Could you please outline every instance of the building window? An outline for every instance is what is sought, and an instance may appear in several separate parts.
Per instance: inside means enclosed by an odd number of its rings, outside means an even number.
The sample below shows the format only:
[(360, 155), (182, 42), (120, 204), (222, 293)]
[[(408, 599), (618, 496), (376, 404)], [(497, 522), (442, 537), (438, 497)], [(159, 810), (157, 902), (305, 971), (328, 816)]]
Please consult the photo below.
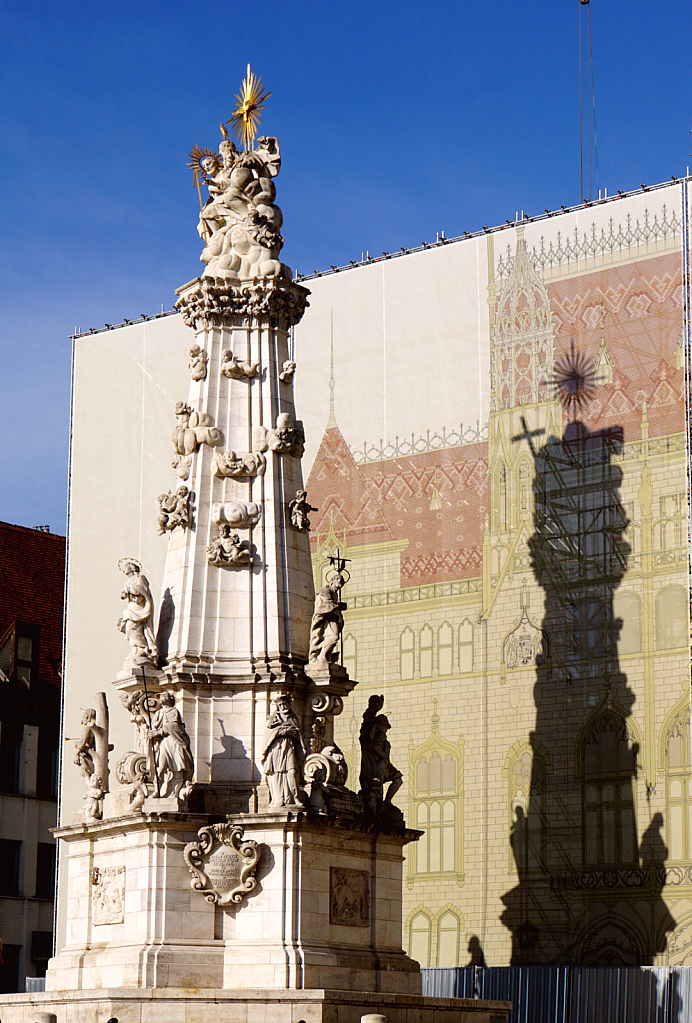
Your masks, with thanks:
[(656, 646), (658, 650), (685, 648), (689, 645), (688, 607), (688, 596), (686, 590), (679, 586), (671, 585), (661, 590), (656, 596)]
[(37, 764), (37, 797), (53, 800), (57, 799), (59, 761), (57, 737), (48, 733), (42, 726), (39, 733)]
[(2, 949), (2, 960), (0, 963), (0, 994), (19, 992), (19, 964), (22, 945), (11, 945), (4, 943)]
[(38, 931), (33, 931), (31, 941), (31, 961), (35, 964), (36, 976), (45, 978), (48, 961), (52, 956), (53, 936), (52, 932)]
[(400, 649), (400, 671), (402, 680), (414, 678), (415, 655), (414, 641), (414, 633), (411, 628), (406, 627), (401, 634), (399, 643)]
[(20, 770), (23, 742), (23, 725), (5, 719), (0, 726), (0, 791), (15, 794), (19, 792)]
[(642, 643), (641, 616), (641, 601), (638, 595), (630, 591), (617, 592), (614, 599), (614, 611), (615, 617), (621, 619), (622, 623), (620, 630), (618, 642), (618, 652), (621, 656), (640, 652)]
[(473, 624), (466, 618), (459, 628), (459, 673), (469, 672), (473, 670)]
[(350, 633), (344, 637), (343, 644), (343, 665), (348, 672), (350, 678), (355, 679), (357, 676), (357, 645), (355, 637)]
[(636, 862), (638, 852), (635, 837), (635, 810), (633, 782), (636, 773), (635, 754), (623, 718), (612, 710), (606, 710), (593, 721), (582, 742), (581, 753), (583, 812), (584, 816), (583, 853), (585, 864), (628, 863)]
[(459, 964), (461, 922), (457, 913), (451, 910), (446, 910), (439, 918), (437, 926), (437, 967), (455, 967)]
[(16, 681), (28, 688), (35, 682), (38, 674), (39, 627), (26, 622), (16, 622), (0, 641), (0, 681)]
[(0, 839), (0, 862), (3, 866), (0, 872), (0, 896), (20, 896), (20, 875), (21, 841), (6, 839)]
[(427, 913), (419, 911), (412, 918), (409, 925), (409, 956), (425, 968), (429, 966), (430, 962), (431, 928), (431, 919)]
[(462, 829), (461, 824), (463, 748), (463, 739), (457, 746), (440, 736), (436, 702), (435, 700), (432, 718), (432, 730), (429, 739), (413, 752), (411, 761), (412, 777), (410, 788), (410, 818), (424, 833), (409, 855), (409, 881), (419, 875), (456, 874), (459, 882), (463, 879), (462, 868)]
[(420, 630), (420, 671), (421, 677), (426, 678), (431, 677), (433, 673), (433, 629), (427, 624)]
[(690, 710), (688, 705), (675, 718), (667, 733), (665, 741), (665, 755), (667, 810), (667, 837), (669, 858), (673, 860), (692, 860), (692, 768), (691, 761)]
[(36, 870), (36, 888), (35, 892), (36, 898), (53, 901), (55, 894), (56, 847), (54, 843), (44, 843), (38, 842), (37, 847)]
[(438, 675), (447, 676), (453, 674), (453, 661), (454, 631), (451, 625), (446, 621), (438, 628)]
[(503, 773), (508, 779), (509, 789), (510, 839), (510, 867), (515, 866), (519, 873), (542, 869), (545, 862), (547, 833), (545, 808), (546, 790), (546, 775), (549, 769), (547, 753), (543, 748), (536, 749), (527, 741), (520, 741), (513, 746), (506, 759)]

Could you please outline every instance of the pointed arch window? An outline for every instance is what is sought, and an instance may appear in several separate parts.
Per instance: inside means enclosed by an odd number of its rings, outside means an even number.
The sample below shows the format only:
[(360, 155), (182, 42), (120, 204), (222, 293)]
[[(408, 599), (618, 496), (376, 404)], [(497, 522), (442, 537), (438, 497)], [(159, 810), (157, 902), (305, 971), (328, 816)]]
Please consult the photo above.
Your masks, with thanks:
[(692, 860), (692, 743), (689, 704), (680, 711), (669, 726), (665, 738), (666, 805), (667, 813), (667, 825), (666, 834), (669, 858), (673, 860)]
[(437, 966), (449, 968), (459, 966), (461, 926), (461, 921), (457, 913), (450, 909), (443, 912), (439, 918), (437, 925)]
[(357, 643), (353, 634), (349, 633), (344, 637), (343, 644), (343, 665), (347, 670), (350, 678), (353, 679), (357, 678)]
[(412, 918), (409, 924), (409, 956), (420, 963), (421, 967), (427, 968), (430, 964), (431, 936), (432, 929), (430, 916), (426, 912), (418, 911)]
[(459, 628), (459, 673), (469, 672), (473, 670), (473, 659), (474, 655), (473, 646), (474, 638), (473, 625), (467, 617), (462, 623)]
[(438, 674), (442, 676), (448, 676), (453, 674), (454, 644), (454, 631), (451, 625), (446, 621), (438, 628)]
[(411, 850), (408, 860), (409, 884), (421, 875), (445, 875), (456, 874), (459, 884), (463, 880), (462, 867), (463, 858), (462, 839), (463, 741), (456, 745), (440, 736), (436, 702), (432, 720), (432, 733), (428, 740), (412, 752), (411, 761), (410, 809), (409, 817), (424, 834)]
[(635, 797), (633, 782), (636, 774), (635, 747), (630, 738), (623, 717), (611, 709), (603, 712), (591, 722), (581, 742), (580, 756), (582, 780), (583, 834), (583, 861), (588, 865), (616, 863), (629, 864), (636, 862), (638, 854), (635, 829)]
[(613, 608), (615, 617), (622, 621), (617, 644), (618, 654), (622, 656), (640, 652), (642, 644), (642, 620), (641, 599), (637, 594), (631, 591), (616, 592), (614, 599)]
[(535, 749), (527, 740), (515, 744), (507, 755), (503, 773), (508, 779), (509, 786), (510, 840), (510, 869), (516, 869), (520, 874), (541, 869), (546, 861), (547, 826), (546, 821), (546, 775), (551, 771), (547, 754), (542, 745)]
[(419, 638), (420, 650), (420, 673), (422, 678), (430, 678), (433, 674), (433, 630), (427, 623), (421, 629)]
[(531, 471), (530, 464), (524, 457), (520, 462), (519, 466), (518, 483), (518, 499), (519, 517), (522, 522), (526, 522), (530, 520), (531, 506)]
[(399, 642), (400, 654), (400, 672), (402, 680), (414, 678), (415, 654), (415, 639), (413, 630), (409, 627), (405, 627), (401, 634)]
[(508, 527), (508, 492), (507, 469), (503, 460), (500, 460), (495, 471), (494, 517), (495, 521), (494, 525), (497, 530), (505, 531)]
[(660, 650), (683, 648), (689, 646), (688, 603), (688, 597), (687, 592), (683, 587), (672, 585), (661, 589), (656, 597), (656, 648)]

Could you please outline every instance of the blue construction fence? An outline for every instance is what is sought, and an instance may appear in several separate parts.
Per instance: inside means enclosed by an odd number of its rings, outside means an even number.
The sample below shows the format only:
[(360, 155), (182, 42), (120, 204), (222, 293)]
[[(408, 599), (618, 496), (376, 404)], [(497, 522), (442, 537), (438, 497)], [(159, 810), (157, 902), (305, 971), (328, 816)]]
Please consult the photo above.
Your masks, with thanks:
[(628, 968), (544, 967), (468, 967), (423, 969), (423, 994), (430, 996), (510, 1000), (513, 1006), (509, 1023), (692, 1023), (692, 967), (679, 966)]

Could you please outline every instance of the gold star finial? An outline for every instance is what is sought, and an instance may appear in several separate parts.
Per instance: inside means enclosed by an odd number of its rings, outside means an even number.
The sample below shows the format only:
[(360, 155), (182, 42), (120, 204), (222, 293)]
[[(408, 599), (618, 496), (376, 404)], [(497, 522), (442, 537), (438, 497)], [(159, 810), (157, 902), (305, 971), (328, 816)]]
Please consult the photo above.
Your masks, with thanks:
[(231, 118), (225, 123), (233, 125), (234, 131), (243, 144), (245, 149), (249, 150), (254, 143), (263, 107), (271, 92), (264, 92), (261, 77), (254, 75), (248, 62), (246, 76), (241, 85), (240, 91), (235, 97), (237, 105), (233, 111)]

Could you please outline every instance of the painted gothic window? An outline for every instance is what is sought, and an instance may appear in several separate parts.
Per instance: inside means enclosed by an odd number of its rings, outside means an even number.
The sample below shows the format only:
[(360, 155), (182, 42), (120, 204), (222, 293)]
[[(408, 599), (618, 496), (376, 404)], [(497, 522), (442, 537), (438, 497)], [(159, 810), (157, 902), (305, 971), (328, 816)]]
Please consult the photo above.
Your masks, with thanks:
[(667, 829), (666, 833), (669, 858), (675, 860), (692, 860), (692, 779), (690, 717), (689, 705), (676, 716), (665, 737), (667, 814)]
[(441, 914), (437, 923), (437, 967), (454, 967), (459, 966), (461, 921), (457, 913), (449, 908)]
[(536, 752), (526, 740), (515, 744), (508, 755), (504, 771), (509, 783), (510, 832), (511, 865), (520, 873), (540, 869), (545, 862), (546, 832), (545, 798), (546, 790), (545, 782), (548, 765), (547, 755), (543, 749)]
[(622, 621), (618, 642), (618, 652), (621, 656), (641, 652), (641, 601), (638, 595), (630, 591), (623, 591), (616, 593), (614, 600), (614, 615)]
[(420, 677), (427, 678), (433, 675), (433, 629), (427, 624), (421, 629), (419, 638), (420, 644)]
[(439, 734), (439, 719), (434, 701), (431, 737), (413, 752), (411, 765), (412, 771), (410, 818), (424, 834), (409, 854), (409, 875), (411, 879), (418, 875), (456, 874), (460, 878), (462, 854), (461, 841), (461, 794), (462, 745), (450, 743)]
[(407, 626), (400, 635), (400, 670), (402, 679), (412, 679), (414, 676), (414, 657), (415, 653), (414, 646), (414, 631)]
[(411, 958), (419, 962), (423, 968), (430, 966), (431, 936), (431, 918), (425, 911), (419, 911), (412, 918), (409, 925), (409, 954)]
[(467, 618), (459, 628), (459, 673), (469, 672), (473, 670), (473, 625)]
[(438, 630), (438, 674), (444, 676), (451, 675), (453, 671), (454, 635), (454, 631), (449, 623), (444, 621)]
[(357, 676), (357, 643), (355, 637), (350, 633), (343, 638), (343, 665), (347, 670), (350, 678), (355, 679)]
[(688, 646), (689, 640), (688, 611), (688, 598), (686, 590), (679, 586), (672, 585), (666, 587), (659, 592), (656, 598), (656, 646), (659, 650), (680, 648)]
[(585, 864), (631, 863), (636, 862), (638, 854), (635, 835), (635, 810), (633, 782), (636, 773), (635, 752), (622, 716), (612, 710), (605, 710), (591, 723), (581, 744), (581, 759), (584, 827), (583, 832), (583, 855)]

